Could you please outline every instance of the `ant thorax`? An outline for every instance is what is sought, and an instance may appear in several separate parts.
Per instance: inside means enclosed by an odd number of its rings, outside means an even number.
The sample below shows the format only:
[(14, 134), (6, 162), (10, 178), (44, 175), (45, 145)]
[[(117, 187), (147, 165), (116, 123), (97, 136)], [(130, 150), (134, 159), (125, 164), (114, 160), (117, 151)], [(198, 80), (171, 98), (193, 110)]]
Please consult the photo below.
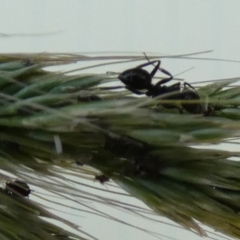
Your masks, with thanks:
[(156, 84), (157, 85), (152, 85), (150, 89), (146, 92), (146, 95), (149, 96), (154, 97), (161, 96), (162, 99), (180, 99), (181, 91), (180, 87), (180, 83), (176, 83), (169, 86), (164, 85), (160, 85)]

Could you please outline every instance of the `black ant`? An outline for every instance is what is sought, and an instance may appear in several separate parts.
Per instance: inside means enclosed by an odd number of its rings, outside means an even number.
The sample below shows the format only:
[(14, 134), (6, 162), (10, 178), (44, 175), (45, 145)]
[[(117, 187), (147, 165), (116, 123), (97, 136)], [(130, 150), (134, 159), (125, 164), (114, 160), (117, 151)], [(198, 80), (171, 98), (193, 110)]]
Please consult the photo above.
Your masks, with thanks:
[(107, 176), (103, 175), (99, 175), (95, 176), (95, 177), (94, 181), (98, 181), (102, 184), (104, 184), (104, 183), (109, 181), (110, 180)]
[[(117, 77), (125, 84), (127, 89), (134, 93), (139, 95), (142, 94), (146, 94), (146, 95), (154, 98), (155, 97), (166, 94), (166, 96), (163, 96), (162, 99), (171, 100), (193, 100), (195, 101), (200, 100), (200, 97), (194, 88), (188, 83), (184, 82), (184, 89), (181, 91), (180, 83), (176, 83), (169, 86), (161, 86), (164, 84), (172, 80), (173, 76), (167, 70), (160, 68), (161, 60), (152, 61), (148, 62), (131, 69), (126, 70)], [(202, 112), (201, 104), (197, 102), (193, 103), (187, 103), (183, 102), (181, 105), (188, 113), (198, 114)], [(152, 84), (152, 80), (157, 71), (157, 69), (169, 76), (168, 78), (159, 81), (154, 85)], [(151, 73), (141, 68), (150, 65), (154, 65), (154, 63), (158, 63), (154, 68)], [(138, 90), (144, 90), (145, 89), (148, 91), (144, 93)]]
[[(161, 85), (168, 82), (173, 79), (173, 77), (169, 72), (164, 69), (160, 68), (160, 64), (161, 62), (162, 61), (158, 60), (157, 61), (153, 61), (140, 65), (135, 68), (129, 69), (120, 74), (118, 78), (125, 84), (127, 89), (128, 89), (132, 92), (139, 95), (145, 93), (143, 93), (138, 90), (142, 90), (146, 89), (147, 90), (146, 95), (154, 97), (168, 92), (166, 86), (159, 86)], [(169, 76), (169, 78), (161, 80), (157, 83), (154, 86), (152, 83), (152, 79), (156, 73), (158, 69)], [(154, 68), (151, 73), (149, 73), (145, 70), (141, 68), (143, 67), (154, 64), (154, 63), (158, 63), (157, 64)]]
[(31, 192), (31, 191), (28, 185), (24, 182), (19, 180), (16, 180), (12, 182), (7, 182), (6, 185), (5, 192), (8, 192), (6, 193), (11, 194), (17, 196), (21, 196), (28, 197)]

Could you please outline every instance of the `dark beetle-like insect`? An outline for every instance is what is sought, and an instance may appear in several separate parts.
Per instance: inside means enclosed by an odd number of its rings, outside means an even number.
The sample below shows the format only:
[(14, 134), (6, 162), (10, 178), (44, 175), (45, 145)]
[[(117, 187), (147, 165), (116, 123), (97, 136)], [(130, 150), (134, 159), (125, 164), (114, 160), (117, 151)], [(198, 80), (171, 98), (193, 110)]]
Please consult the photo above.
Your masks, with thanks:
[(109, 181), (110, 180), (107, 176), (103, 175), (99, 175), (95, 176), (95, 179), (93, 180), (98, 181), (102, 184), (104, 184), (104, 183)]
[(6, 185), (5, 191), (9, 194), (11, 194), (17, 196), (21, 196), (28, 197), (31, 192), (31, 191), (28, 185), (24, 182), (19, 180), (16, 180), (12, 182), (7, 182)]
[[(167, 70), (160, 68), (160, 63), (159, 59), (158, 61), (153, 61), (140, 65), (135, 68), (129, 69), (120, 74), (118, 78), (125, 84), (127, 89), (134, 93), (139, 95), (144, 94), (153, 98), (158, 96), (163, 95), (161, 99), (168, 100), (183, 100), (181, 105), (186, 111), (190, 113), (197, 114), (202, 113), (202, 107), (198, 100), (200, 100), (200, 97), (194, 88), (188, 83), (184, 82), (184, 88), (182, 91), (180, 83), (176, 83), (169, 86), (165, 86), (164, 84), (172, 80), (173, 76)], [(158, 81), (154, 86), (152, 83), (152, 79), (156, 73), (158, 69), (169, 76), (168, 78)], [(158, 64), (154, 68), (151, 73), (141, 68), (156, 63)], [(163, 104), (163, 106), (172, 108), (173, 104)], [(144, 93), (138, 90), (148, 90)], [(186, 103), (186, 100), (189, 100), (189, 103)]]

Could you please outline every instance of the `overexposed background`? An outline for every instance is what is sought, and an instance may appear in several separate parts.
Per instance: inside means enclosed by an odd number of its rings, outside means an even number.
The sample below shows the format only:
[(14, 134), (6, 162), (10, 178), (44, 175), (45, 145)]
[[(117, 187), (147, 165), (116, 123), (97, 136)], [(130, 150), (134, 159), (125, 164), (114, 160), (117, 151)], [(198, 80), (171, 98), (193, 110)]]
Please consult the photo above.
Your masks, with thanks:
[[(196, 56), (210, 58), (226, 59), (240, 61), (240, 1), (236, 0), (125, 0), (118, 1), (114, 0), (109, 1), (105, 0), (69, 0), (13, 1), (1, 1), (0, 16), (0, 53), (33, 52), (49, 52), (100, 53), (114, 52), (139, 53), (144, 52), (165, 55), (183, 54), (211, 50), (215, 51), (209, 54)], [(180, 77), (191, 83), (199, 81), (236, 77), (240, 76), (240, 62), (212, 61), (208, 60), (162, 59), (162, 66), (174, 75), (194, 66), (194, 69), (181, 75)], [(84, 231), (91, 232), (94, 236), (104, 240), (133, 239), (157, 239), (134, 229), (117, 223), (98, 218), (82, 213), (81, 216), (63, 215), (80, 225)], [(187, 232), (166, 225), (132, 217), (128, 214), (118, 211), (112, 212), (106, 206), (103, 210), (113, 214), (118, 217), (135, 225), (147, 228), (176, 239), (191, 239), (195, 240), (200, 238)], [(99, 68), (95, 70), (101, 72), (126, 70), (126, 65), (111, 65), (104, 68)], [(133, 67), (137, 63), (129, 63), (127, 68)], [(221, 239), (218, 235), (214, 239)]]

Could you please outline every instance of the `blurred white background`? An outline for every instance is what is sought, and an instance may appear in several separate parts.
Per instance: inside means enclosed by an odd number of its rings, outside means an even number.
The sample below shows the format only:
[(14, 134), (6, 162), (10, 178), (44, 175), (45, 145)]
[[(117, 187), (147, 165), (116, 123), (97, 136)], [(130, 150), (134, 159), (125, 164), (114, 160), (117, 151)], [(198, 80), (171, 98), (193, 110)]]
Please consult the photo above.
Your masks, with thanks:
[[(195, 56), (200, 57), (226, 59), (240, 61), (240, 1), (236, 0), (125, 0), (118, 1), (114, 0), (109, 1), (105, 0), (69, 0), (13, 1), (1, 1), (0, 16), (0, 53), (33, 52), (71, 52), (75, 53), (120, 52), (154, 53), (164, 55), (183, 54), (208, 50), (214, 50), (211, 54)], [(197, 81), (227, 78), (240, 76), (240, 63), (220, 61), (198, 60), (162, 59), (162, 66), (174, 75), (194, 66), (194, 69), (180, 76), (190, 83)], [(82, 213), (83, 217), (64, 216), (81, 225), (83, 231), (90, 232), (100, 239), (108, 240), (133, 239), (157, 239), (134, 229), (126, 226), (90, 216)], [(176, 239), (201, 239), (196, 236), (176, 228), (134, 217), (119, 211), (114, 211), (114, 215), (133, 224), (146, 228)], [(104, 68), (97, 69), (98, 72), (115, 71), (122, 71), (126, 69), (123, 65), (111, 65)], [(136, 65), (136, 63), (130, 63), (128, 68)], [(215, 240), (222, 238), (215, 236)], [(111, 213), (109, 208), (104, 208)]]

